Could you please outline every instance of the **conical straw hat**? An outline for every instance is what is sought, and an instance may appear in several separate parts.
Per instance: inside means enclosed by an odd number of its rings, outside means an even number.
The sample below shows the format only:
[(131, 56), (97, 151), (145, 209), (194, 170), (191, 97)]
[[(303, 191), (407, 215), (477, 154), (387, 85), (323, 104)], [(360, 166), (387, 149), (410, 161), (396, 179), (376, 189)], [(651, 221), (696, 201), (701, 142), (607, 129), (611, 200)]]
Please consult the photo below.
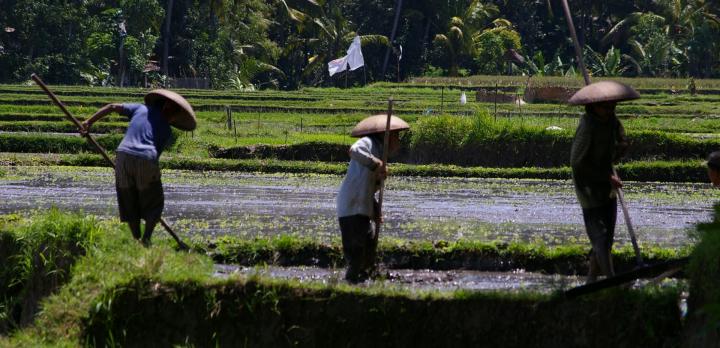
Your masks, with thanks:
[(577, 92), (569, 99), (568, 103), (572, 105), (583, 105), (601, 102), (613, 101), (617, 102), (636, 99), (640, 98), (639, 93), (629, 86), (625, 84), (613, 81), (601, 81), (599, 82), (593, 83), (584, 87)]
[[(387, 114), (380, 114), (365, 118), (354, 127), (350, 136), (357, 137), (378, 133), (384, 133), (387, 125)], [(403, 120), (395, 116), (391, 116), (390, 131), (399, 130), (405, 130), (410, 128), (408, 124)]]
[(182, 130), (191, 131), (196, 128), (196, 118), (193, 110), (191, 106), (187, 101), (187, 100), (177, 93), (163, 89), (157, 89), (151, 91), (145, 95), (145, 102), (148, 106), (154, 104), (158, 99), (163, 98), (173, 102), (181, 108), (182, 112), (176, 118), (171, 125)]

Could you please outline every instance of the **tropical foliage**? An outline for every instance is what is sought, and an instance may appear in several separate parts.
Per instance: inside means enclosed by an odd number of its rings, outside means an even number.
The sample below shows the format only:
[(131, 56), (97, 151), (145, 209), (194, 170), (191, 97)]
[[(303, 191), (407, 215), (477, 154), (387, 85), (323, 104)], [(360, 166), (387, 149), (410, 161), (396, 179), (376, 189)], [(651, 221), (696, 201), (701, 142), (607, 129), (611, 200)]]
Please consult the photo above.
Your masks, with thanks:
[[(0, 6), (0, 82), (22, 82), (34, 71), (49, 82), (115, 86), (165, 84), (175, 78), (205, 79), (215, 88), (274, 88), (293, 89), (310, 85), (335, 86), (363, 84), (371, 81), (420, 75), (507, 74), (559, 75), (576, 74), (574, 53), (559, 1), (519, 0), (420, 0), (416, 1), (384, 0), (359, 1), (355, 0), (88, 0), (80, 2), (62, 2), (47, 0), (2, 0)], [(623, 2), (606, 2), (569, 0), (586, 61), (595, 75), (616, 76), (718, 77), (720, 72), (720, 6), (710, 0), (638, 0)], [(351, 72), (332, 79), (327, 73), (326, 62), (344, 55), (354, 35), (361, 35), (366, 64), (362, 72)], [(507, 49), (514, 49), (525, 61), (508, 60)], [(391, 40), (396, 53), (388, 68), (389, 45)], [(399, 52), (400, 45), (403, 49), (401, 62)]]

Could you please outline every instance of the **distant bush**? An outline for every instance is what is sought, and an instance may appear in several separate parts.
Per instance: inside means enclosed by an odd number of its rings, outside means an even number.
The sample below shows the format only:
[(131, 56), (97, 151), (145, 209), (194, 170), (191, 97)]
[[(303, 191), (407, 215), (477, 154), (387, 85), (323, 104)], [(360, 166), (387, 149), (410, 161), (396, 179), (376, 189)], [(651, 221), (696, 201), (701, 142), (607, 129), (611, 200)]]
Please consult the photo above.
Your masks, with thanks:
[[(538, 127), (526, 126), (518, 119), (505, 119), (494, 121), (485, 111), (480, 111), (471, 116), (451, 116), (445, 115), (422, 118), (414, 125), (409, 143), (406, 162), (421, 164), (439, 163), (466, 166), (510, 167), (557, 167), (569, 165), (570, 151), (574, 135), (571, 130), (553, 131)], [(656, 131), (637, 131), (628, 133), (630, 146), (625, 161), (672, 160), (695, 160), (704, 158), (707, 154), (720, 147), (720, 141), (713, 139), (699, 139), (671, 133)]]

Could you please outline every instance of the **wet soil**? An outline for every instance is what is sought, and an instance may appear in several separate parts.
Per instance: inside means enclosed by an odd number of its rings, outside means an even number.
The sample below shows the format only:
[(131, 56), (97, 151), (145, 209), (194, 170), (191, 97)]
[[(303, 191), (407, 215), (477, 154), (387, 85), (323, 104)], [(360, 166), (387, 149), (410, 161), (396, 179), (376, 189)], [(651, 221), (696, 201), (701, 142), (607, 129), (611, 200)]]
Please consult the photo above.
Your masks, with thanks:
[[(390, 287), (407, 290), (418, 291), (437, 291), (444, 292), (460, 290), (481, 291), (519, 291), (549, 293), (556, 291), (562, 291), (585, 284), (585, 278), (580, 276), (552, 275), (516, 270), (512, 272), (486, 272), (463, 270), (440, 271), (436, 270), (416, 270), (400, 269), (386, 271), (385, 275), (379, 279), (366, 281), (358, 286), (371, 286)], [(239, 274), (247, 276), (259, 275), (273, 278), (298, 281), (306, 283), (335, 284), (344, 282), (344, 269), (309, 267), (246, 267), (231, 265), (216, 264), (215, 269), (215, 276), (223, 278), (235, 274)], [(647, 285), (651, 280), (637, 280), (630, 285), (637, 288)], [(675, 279), (668, 279), (663, 281), (663, 285), (676, 285), (684, 281)]]
[[(571, 242), (586, 243), (581, 213), (570, 181), (393, 177), (388, 182), (385, 201), (385, 224), (383, 234), (390, 237), (431, 240), (537, 241), (552, 245)], [(199, 235), (209, 237), (220, 235), (247, 236), (291, 234), (326, 240), (339, 238), (334, 199), (342, 177), (321, 175), (260, 174), (212, 172), (166, 171), (163, 175), (166, 195), (165, 216), (181, 235)], [(20, 212), (56, 206), (64, 210), (82, 211), (108, 217), (117, 216), (113, 172), (102, 168), (24, 167), (2, 167), (8, 173), (0, 179), (0, 213)], [(688, 233), (695, 223), (710, 220), (711, 206), (720, 194), (706, 184), (627, 183), (626, 190), (630, 212), (641, 244), (674, 247), (690, 244)], [(619, 212), (616, 238), (621, 244), (629, 241)]]

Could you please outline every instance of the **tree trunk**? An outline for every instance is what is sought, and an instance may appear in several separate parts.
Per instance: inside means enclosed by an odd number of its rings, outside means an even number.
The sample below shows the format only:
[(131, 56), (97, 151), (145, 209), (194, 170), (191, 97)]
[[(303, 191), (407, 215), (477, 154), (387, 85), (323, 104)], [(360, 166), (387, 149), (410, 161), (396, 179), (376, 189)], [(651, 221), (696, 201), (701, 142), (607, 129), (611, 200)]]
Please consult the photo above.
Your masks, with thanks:
[(168, 76), (168, 71), (169, 61), (168, 63), (169, 55), (170, 28), (171, 27), (172, 11), (174, 0), (168, 0), (166, 12), (165, 25), (163, 45), (163, 63), (162, 70), (164, 75)]
[(393, 42), (395, 39), (398, 24), (401, 11), (402, 11), (402, 0), (397, 0), (396, 11), (395, 17), (390, 39), (390, 44), (386, 51), (386, 54), (384, 60), (382, 72), (383, 76), (385, 76), (387, 67), (389, 61), (389, 57), (392, 47)]
[(426, 17), (427, 22), (425, 28), (423, 36), (422, 44), (423, 46), (422, 55), (423, 63), (426, 63), (427, 59), (428, 51), (428, 45), (429, 47), (428, 40), (429, 32), (431, 24), (431, 20), (432, 21), (430, 17)]
[(118, 83), (119, 87), (123, 87), (125, 79), (125, 66), (124, 47), (124, 43), (125, 39), (121, 37), (121, 41), (119, 47), (119, 72)]

